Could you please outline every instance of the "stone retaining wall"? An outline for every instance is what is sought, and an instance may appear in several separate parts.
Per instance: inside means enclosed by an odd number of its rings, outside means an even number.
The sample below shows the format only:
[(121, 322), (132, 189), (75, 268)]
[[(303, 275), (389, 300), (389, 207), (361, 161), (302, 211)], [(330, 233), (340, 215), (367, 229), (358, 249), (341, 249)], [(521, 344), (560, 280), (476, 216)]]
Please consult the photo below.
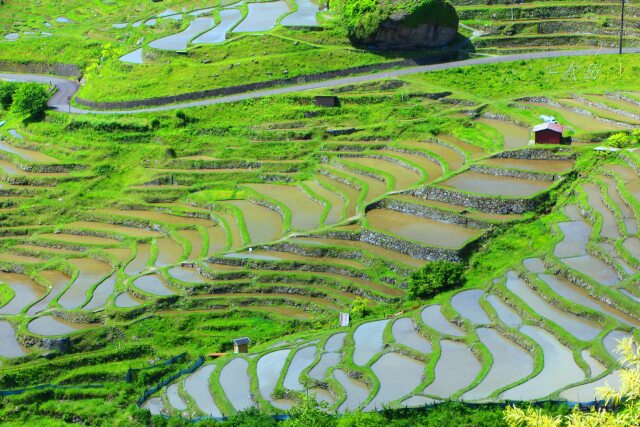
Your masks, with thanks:
[(551, 149), (547, 148), (530, 148), (506, 151), (498, 153), (489, 158), (519, 159), (526, 160), (575, 160), (577, 156), (571, 149), (555, 147)]
[(16, 61), (0, 60), (0, 70), (11, 73), (32, 74), (48, 74), (67, 77), (80, 77), (80, 71), (78, 66), (74, 64), (54, 63), (31, 61)]
[(366, 229), (363, 229), (360, 235), (360, 241), (408, 255), (418, 259), (429, 260), (444, 260), (458, 262), (462, 260), (457, 250), (423, 246), (419, 244), (406, 241), (392, 236)]
[(386, 198), (366, 207), (367, 212), (374, 209), (387, 209), (437, 221), (452, 224), (461, 225), (466, 227), (484, 229), (490, 228), (492, 225), (486, 222), (474, 219), (468, 218), (455, 212), (451, 212), (433, 207), (414, 204), (407, 202), (395, 199)]
[(558, 175), (540, 172), (525, 171), (516, 169), (507, 168), (503, 168), (485, 165), (474, 164), (469, 167), (469, 170), (474, 172), (497, 176), (501, 176), (536, 181), (545, 181), (552, 182), (562, 178)]
[(548, 197), (546, 193), (540, 194), (533, 198), (505, 198), (485, 196), (470, 194), (455, 190), (431, 186), (421, 188), (403, 193), (425, 199), (444, 202), (472, 208), (481, 212), (499, 214), (511, 214), (509, 213), (521, 214), (528, 211), (532, 211), (536, 210), (543, 200)]

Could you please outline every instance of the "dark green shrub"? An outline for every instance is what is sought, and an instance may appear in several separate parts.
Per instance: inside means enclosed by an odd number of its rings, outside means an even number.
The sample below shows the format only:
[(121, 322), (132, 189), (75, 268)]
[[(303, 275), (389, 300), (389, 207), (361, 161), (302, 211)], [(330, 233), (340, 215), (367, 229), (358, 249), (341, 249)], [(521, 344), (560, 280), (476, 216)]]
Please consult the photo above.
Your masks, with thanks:
[(461, 263), (446, 261), (436, 261), (427, 264), (421, 269), (412, 274), (408, 290), (408, 299), (421, 299), (430, 297), (442, 291), (454, 288), (462, 285), (462, 277), (465, 270), (465, 265)]
[(13, 97), (18, 87), (17, 83), (9, 82), (0, 82), (0, 105), (4, 110), (8, 110), (13, 102)]

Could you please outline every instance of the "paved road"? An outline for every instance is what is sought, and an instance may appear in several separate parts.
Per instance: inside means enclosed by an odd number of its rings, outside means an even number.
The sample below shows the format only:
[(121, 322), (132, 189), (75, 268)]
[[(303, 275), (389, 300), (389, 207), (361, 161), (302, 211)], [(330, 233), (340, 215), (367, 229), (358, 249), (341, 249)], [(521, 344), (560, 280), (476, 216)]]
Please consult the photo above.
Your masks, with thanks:
[[(342, 78), (252, 92), (182, 103), (141, 109), (100, 111), (82, 109), (69, 105), (68, 99), (76, 93), (80, 86), (77, 82), (61, 78), (41, 75), (19, 74), (6, 74), (0, 73), (0, 79), (9, 79), (19, 81), (25, 81), (47, 83), (51, 82), (58, 87), (58, 91), (49, 102), (50, 107), (56, 110), (77, 114), (131, 114), (166, 111), (178, 109), (236, 102), (242, 100), (259, 98), (282, 94), (294, 93), (317, 89), (330, 88), (350, 84), (355, 84), (427, 72), (457, 68), (465, 66), (511, 62), (522, 60), (593, 55), (611, 55), (619, 53), (617, 49), (588, 49), (584, 50), (553, 51), (486, 57), (430, 65), (410, 67), (383, 72)], [(623, 53), (640, 53), (640, 49), (625, 49)]]

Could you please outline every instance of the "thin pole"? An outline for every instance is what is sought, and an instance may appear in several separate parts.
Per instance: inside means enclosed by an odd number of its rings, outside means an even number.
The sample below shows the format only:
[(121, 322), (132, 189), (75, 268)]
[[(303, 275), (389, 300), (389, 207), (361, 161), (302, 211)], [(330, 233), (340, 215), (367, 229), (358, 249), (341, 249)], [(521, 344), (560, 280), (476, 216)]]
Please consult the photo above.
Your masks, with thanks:
[(624, 25), (624, 16), (625, 4), (625, 0), (622, 0), (621, 11), (621, 16), (620, 33), (619, 50), (619, 54), (622, 54), (623, 43)]

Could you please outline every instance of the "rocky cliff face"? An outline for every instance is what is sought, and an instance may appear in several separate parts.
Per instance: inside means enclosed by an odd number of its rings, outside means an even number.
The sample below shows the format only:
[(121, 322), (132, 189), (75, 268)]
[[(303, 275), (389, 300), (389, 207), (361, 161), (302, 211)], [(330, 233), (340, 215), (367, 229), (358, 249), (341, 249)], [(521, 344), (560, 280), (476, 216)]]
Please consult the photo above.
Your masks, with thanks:
[(440, 25), (436, 23), (427, 23), (416, 25), (409, 25), (405, 22), (407, 17), (406, 15), (395, 15), (382, 22), (377, 32), (365, 42), (368, 45), (372, 45), (380, 49), (387, 50), (406, 50), (439, 47), (449, 44), (455, 37), (457, 33), (457, 24), (453, 27)]

